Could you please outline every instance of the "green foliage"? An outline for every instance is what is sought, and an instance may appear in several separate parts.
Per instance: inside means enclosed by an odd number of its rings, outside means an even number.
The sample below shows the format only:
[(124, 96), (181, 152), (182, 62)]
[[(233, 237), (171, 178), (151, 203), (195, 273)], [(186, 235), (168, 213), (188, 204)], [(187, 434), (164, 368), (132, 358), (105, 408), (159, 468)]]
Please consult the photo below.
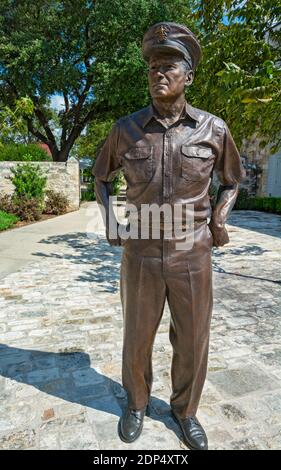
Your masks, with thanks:
[(277, 198), (277, 200), (275, 202), (275, 209), (278, 214), (281, 214), (281, 198)]
[(250, 138), (254, 133), (261, 137), (264, 144), (275, 141), (276, 145), (271, 149), (273, 153), (280, 144), (280, 119), (281, 71), (279, 62), (281, 39), (281, 29), (274, 25), (280, 24), (281, 8), (274, 0), (263, 0), (242, 2), (237, 0), (200, 1), (197, 13), (200, 24), (200, 37), (203, 48), (203, 60), (198, 69), (194, 85), (190, 90), (190, 97), (194, 104), (222, 117), (229, 125), (238, 147), (244, 138)]
[(143, 35), (151, 25), (160, 21), (173, 21), (187, 24), (191, 29), (196, 30), (196, 21), (193, 12), (198, 2), (190, 0), (163, 1), (159, 0), (150, 1), (146, 0), (126, 0), (121, 2), (117, 0), (101, 0), (96, 2), (95, 15), (96, 19), (94, 33), (95, 38), (94, 51), (96, 59), (95, 66), (95, 94), (97, 102), (97, 108), (104, 118), (109, 112), (115, 119), (145, 106), (149, 100), (147, 76), (147, 66), (141, 55), (141, 46)]
[[(0, 101), (14, 113), (17, 99), (27, 97), (33, 102), (33, 116), (24, 116), (30, 133), (50, 145), (54, 160), (66, 160), (72, 146), (89, 120), (89, 113), (94, 103), (93, 88), (93, 71), (94, 65), (93, 44), (94, 40), (93, 35), (95, 0), (39, 0), (32, 2), (25, 0), (18, 2), (10, 0), (1, 0), (0, 7)], [(56, 112), (56, 119), (61, 131), (58, 138), (53, 125), (54, 115), (50, 108), (50, 98), (55, 94), (59, 95), (64, 98), (64, 109)]]
[(0, 161), (52, 161), (52, 158), (48, 155), (46, 151), (35, 144), (7, 144), (0, 146)]
[[(194, 84), (187, 90), (187, 98), (192, 104), (215, 114), (226, 120), (238, 145), (246, 138), (256, 134), (263, 139), (263, 143), (276, 142), (273, 152), (280, 143), (280, 71), (279, 58), (281, 28), (275, 27), (280, 21), (280, 4), (274, 0), (245, 1), (235, 0), (110, 0), (52, 0), (22, 1), (0, 0), (0, 125), (2, 133), (26, 124), (30, 133), (50, 146), (54, 160), (65, 161), (84, 128), (94, 119), (93, 125), (88, 126), (87, 135), (82, 137), (78, 146), (78, 156), (93, 156), (108, 127), (118, 118), (146, 106), (150, 100), (147, 79), (147, 66), (141, 56), (141, 44), (144, 33), (151, 24), (164, 20), (173, 21), (185, 24), (199, 36), (203, 50), (203, 59), (196, 72)], [(50, 98), (55, 94), (63, 98), (64, 105), (60, 111), (52, 112), (50, 108)]]
[(234, 209), (238, 209), (236, 210), (242, 209), (240, 210), (249, 208), (249, 194), (246, 188), (239, 188), (238, 195), (235, 204)]
[(237, 199), (235, 204), (234, 209), (239, 210), (255, 210), (268, 212), (273, 213), (281, 213), (281, 198), (273, 197), (249, 197), (247, 192), (243, 187), (239, 191)]
[(124, 185), (124, 181), (122, 173), (119, 172), (119, 173), (115, 178), (113, 181), (113, 195), (118, 195), (120, 192), (120, 188), (121, 190), (122, 185)]
[(18, 217), (12, 214), (7, 213), (1, 210), (0, 211), (0, 231), (2, 231), (12, 227), (19, 219)]
[(34, 106), (32, 100), (28, 97), (23, 97), (18, 99), (15, 99), (11, 108), (9, 105), (5, 105), (0, 108), (0, 134), (2, 139), (8, 139), (18, 133), (21, 134), (27, 133), (27, 128), (26, 119), (31, 118), (34, 110)]
[(11, 180), (15, 187), (15, 194), (18, 198), (25, 197), (28, 199), (32, 199), (35, 198), (40, 201), (43, 201), (44, 195), (44, 191), (47, 181), (47, 177), (43, 175), (42, 171), (39, 165), (35, 165), (28, 163), (21, 163), (23, 164), (18, 164), (16, 168), (12, 168), (11, 171), (14, 175)]
[[(81, 193), (81, 201), (92, 201), (96, 200), (96, 197), (94, 189), (94, 183), (90, 184), (87, 190), (83, 190)], [(113, 195), (118, 195), (120, 192), (121, 187), (124, 185), (124, 181), (123, 176), (120, 172), (114, 179), (112, 183)]]
[(0, 210), (16, 216), (21, 220), (33, 221), (41, 218), (43, 207), (43, 203), (37, 198), (31, 198), (24, 195), (20, 197), (15, 194), (11, 195), (4, 195), (0, 196)]
[(81, 192), (81, 201), (92, 201), (96, 200), (96, 196), (94, 191), (91, 187), (86, 190)]
[(49, 214), (60, 215), (66, 213), (69, 203), (68, 198), (64, 195), (60, 193), (56, 192), (52, 190), (47, 190), (46, 193), (47, 198), (45, 201), (44, 213)]
[(101, 119), (94, 119), (88, 126), (86, 134), (79, 137), (76, 144), (76, 148), (75, 148), (78, 158), (87, 157), (94, 158), (98, 150), (102, 145), (104, 141), (109, 133), (114, 122), (114, 118), (109, 118), (105, 121), (102, 117)]

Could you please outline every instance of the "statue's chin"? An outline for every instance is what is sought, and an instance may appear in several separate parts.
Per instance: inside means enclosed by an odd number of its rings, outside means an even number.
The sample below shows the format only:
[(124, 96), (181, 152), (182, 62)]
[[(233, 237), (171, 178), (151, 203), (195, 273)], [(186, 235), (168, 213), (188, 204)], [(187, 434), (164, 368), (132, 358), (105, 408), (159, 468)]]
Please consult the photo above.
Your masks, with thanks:
[(166, 91), (167, 90), (163, 89), (159, 88), (160, 89), (155, 90), (155, 88), (151, 94), (152, 97), (155, 98), (160, 98), (164, 99), (169, 97), (169, 96)]

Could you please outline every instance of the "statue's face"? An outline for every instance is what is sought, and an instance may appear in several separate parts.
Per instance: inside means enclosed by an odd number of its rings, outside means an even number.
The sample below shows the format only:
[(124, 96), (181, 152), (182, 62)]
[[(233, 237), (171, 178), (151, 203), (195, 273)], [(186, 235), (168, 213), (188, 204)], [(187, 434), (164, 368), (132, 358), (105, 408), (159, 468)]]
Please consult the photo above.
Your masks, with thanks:
[(148, 78), (149, 82), (149, 90), (152, 98), (156, 98), (165, 101), (171, 101), (181, 95), (184, 91), (185, 85), (190, 85), (193, 80), (193, 71), (186, 71), (182, 61), (183, 60), (180, 56), (171, 54), (156, 53), (150, 57)]

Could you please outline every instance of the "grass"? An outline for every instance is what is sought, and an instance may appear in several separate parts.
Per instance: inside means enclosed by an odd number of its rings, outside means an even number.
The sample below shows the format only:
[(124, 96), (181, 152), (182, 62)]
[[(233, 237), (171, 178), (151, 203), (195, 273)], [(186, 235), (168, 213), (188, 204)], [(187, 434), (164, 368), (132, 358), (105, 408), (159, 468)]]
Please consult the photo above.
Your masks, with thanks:
[(10, 214), (0, 210), (0, 231), (2, 231), (12, 227), (19, 219), (18, 217), (12, 214)]

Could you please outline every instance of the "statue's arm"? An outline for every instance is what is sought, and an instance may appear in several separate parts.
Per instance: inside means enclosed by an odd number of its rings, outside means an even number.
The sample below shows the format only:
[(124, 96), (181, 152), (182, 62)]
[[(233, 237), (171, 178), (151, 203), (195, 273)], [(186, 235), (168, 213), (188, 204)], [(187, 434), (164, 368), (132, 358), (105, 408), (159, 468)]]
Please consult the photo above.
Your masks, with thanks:
[(238, 193), (238, 189), (239, 185), (238, 183), (231, 185), (220, 185), (218, 193), (217, 201), (214, 209), (212, 215), (209, 225), (211, 231), (213, 236), (213, 244), (218, 247), (223, 245), (229, 242), (229, 239), (225, 224), (232, 209), (235, 203)]
[(220, 182), (220, 185), (215, 206), (213, 210), (209, 226), (213, 236), (213, 244), (217, 247), (222, 246), (229, 242), (229, 239), (225, 224), (235, 203), (238, 193), (239, 184), (245, 177), (245, 171), (242, 165), (239, 153), (229, 130), (226, 124), (224, 124), (221, 149), (215, 167), (215, 171)]
[[(119, 225), (115, 216), (110, 196), (113, 196), (113, 180), (121, 168), (121, 162), (119, 158), (119, 151), (120, 129), (119, 120), (112, 127), (111, 131), (98, 150), (96, 160), (92, 172), (95, 178), (94, 189), (95, 189), (96, 199), (102, 210), (102, 215), (106, 230), (106, 236), (109, 243), (115, 246), (121, 246), (121, 241), (118, 232)], [(115, 231), (110, 229), (115, 226)]]
[[(115, 246), (121, 246), (121, 240), (118, 234), (118, 230), (119, 224), (116, 219), (112, 205), (109, 197), (113, 195), (113, 186), (112, 182), (105, 182), (98, 178), (95, 178), (95, 189), (96, 199), (99, 205), (103, 206), (102, 216), (103, 214), (103, 219), (106, 230), (106, 236), (108, 241), (110, 245)], [(110, 226), (115, 225), (116, 229), (115, 233), (111, 233)]]

